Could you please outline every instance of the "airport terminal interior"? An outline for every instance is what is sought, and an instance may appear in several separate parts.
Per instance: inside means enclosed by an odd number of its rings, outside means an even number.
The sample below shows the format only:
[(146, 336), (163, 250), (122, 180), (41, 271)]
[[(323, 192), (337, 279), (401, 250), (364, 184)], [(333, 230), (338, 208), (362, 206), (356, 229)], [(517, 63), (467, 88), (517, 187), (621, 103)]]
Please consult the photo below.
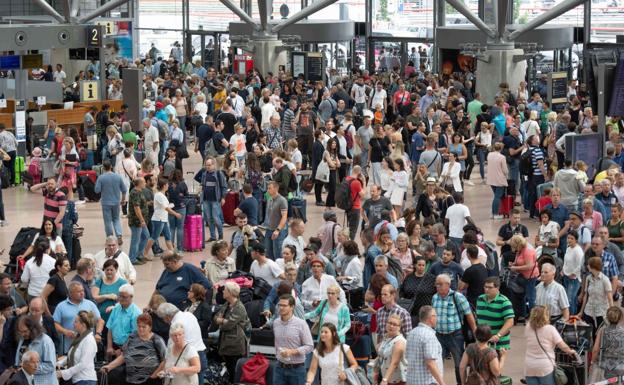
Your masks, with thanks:
[[(386, 385), (474, 384), (585, 385), (624, 380), (624, 326), (622, 305), (624, 277), (624, 0), (0, 0), (0, 272), (0, 355), (0, 380), (7, 384), (142, 384), (263, 384), (248, 364), (265, 363), (260, 377), (275, 385), (381, 384)], [(145, 315), (157, 341), (145, 349)], [(95, 308), (88, 316), (107, 321), (86, 322), (80, 310)], [(346, 354), (334, 349), (339, 342), (352, 346)], [(171, 307), (154, 305), (154, 294)]]

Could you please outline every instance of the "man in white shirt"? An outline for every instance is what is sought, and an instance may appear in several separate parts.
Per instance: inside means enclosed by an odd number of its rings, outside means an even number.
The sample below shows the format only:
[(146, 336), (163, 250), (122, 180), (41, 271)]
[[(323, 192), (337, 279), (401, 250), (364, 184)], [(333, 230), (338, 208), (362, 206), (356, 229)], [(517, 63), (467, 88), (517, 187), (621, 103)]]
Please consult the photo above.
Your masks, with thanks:
[[(159, 133), (158, 129), (154, 126), (149, 118), (143, 119), (144, 137), (144, 143), (145, 157), (151, 160), (153, 165), (158, 165), (158, 155), (160, 150), (159, 139)], [(157, 168), (154, 169), (157, 170)]]
[(354, 99), (356, 112), (357, 114), (361, 115), (366, 107), (367, 96), (366, 93), (366, 86), (362, 77), (357, 77), (356, 82), (352, 85), (351, 94), (351, 98)]
[(255, 242), (252, 246), (252, 250), (251, 254), (253, 261), (251, 265), (250, 271), (255, 277), (259, 277), (264, 279), (272, 286), (280, 280), (285, 280), (285, 275), (283, 271), (276, 262), (266, 257), (264, 245), (260, 244), (259, 242)]
[(62, 68), (64, 67), (60, 63), (56, 65), (56, 69), (58, 69), (53, 73), (53, 77), (55, 82), (64, 84), (65, 83), (66, 75)]
[(445, 218), (445, 225), (449, 231), (449, 237), (459, 248), (461, 245), (464, 233), (463, 228), (466, 224), (473, 222), (470, 216), (470, 211), (468, 207), (463, 204), (463, 194), (459, 192), (452, 193), (455, 204), (449, 207), (447, 210)]
[[(301, 301), (306, 312), (314, 310), (323, 299), (327, 299), (327, 289), (332, 285), (338, 285), (338, 284), (334, 277), (324, 273), (325, 264), (323, 260), (318, 258), (311, 261), (312, 276), (305, 280), (302, 285), (301, 296)], [(346, 299), (344, 291), (340, 288), (340, 300), (342, 303), (346, 303)]]
[(291, 220), (289, 224), (290, 233), (284, 240), (282, 244), (282, 248), (288, 245), (294, 246), (296, 250), (295, 262), (299, 263), (304, 256), (304, 252), (305, 242), (303, 236), (305, 229), (305, 224), (300, 218), (296, 218)]
[(547, 307), (549, 310), (552, 324), (553, 318), (561, 318), (565, 321), (567, 321), (570, 315), (569, 309), (570, 307), (569, 301), (565, 290), (562, 285), (555, 281), (556, 267), (549, 263), (544, 263), (541, 268), (541, 273), (540, 277), (541, 281), (536, 287), (535, 305), (539, 305)]
[(377, 82), (375, 89), (371, 92), (370, 97), (370, 103), (369, 108), (374, 111), (377, 105), (381, 105), (382, 111), (386, 111), (387, 107), (387, 92), (383, 88), (382, 82)]
[[(201, 329), (197, 320), (193, 313), (180, 311), (176, 306), (170, 303), (162, 303), (157, 309), (156, 314), (165, 322), (171, 325), (179, 324), (183, 326), (186, 343), (195, 349), (198, 353), (200, 359), (201, 367), (205, 368), (207, 367), (206, 348), (202, 338)], [(204, 371), (200, 371), (198, 374), (200, 384), (203, 384)], [(173, 342), (170, 338), (167, 346), (171, 346)]]
[(117, 238), (114, 236), (110, 236), (106, 238), (105, 248), (94, 255), (94, 258), (99, 269), (103, 269), (103, 266), (106, 260), (111, 259), (115, 259), (118, 264), (118, 276), (133, 284), (136, 282), (136, 271), (130, 260), (129, 256), (126, 253), (119, 249)]
[(237, 117), (235, 118), (240, 119), (242, 115), (245, 106), (245, 102), (243, 98), (238, 94), (238, 88), (234, 87), (230, 90), (230, 99), (232, 104), (233, 114)]

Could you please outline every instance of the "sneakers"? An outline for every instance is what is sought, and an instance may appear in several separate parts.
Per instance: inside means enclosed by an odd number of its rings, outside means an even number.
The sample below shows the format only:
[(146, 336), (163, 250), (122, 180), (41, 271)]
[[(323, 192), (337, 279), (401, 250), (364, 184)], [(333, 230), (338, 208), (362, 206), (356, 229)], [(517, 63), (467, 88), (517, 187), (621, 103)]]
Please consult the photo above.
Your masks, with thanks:
[(139, 259), (137, 260), (131, 263), (134, 265), (144, 265), (146, 262), (142, 260)]
[(84, 200), (78, 200), (74, 202), (76, 206), (77, 205), (81, 205), (86, 203), (86, 201)]
[(474, 186), (475, 184), (471, 181), (469, 180), (465, 180), (464, 183), (465, 184), (469, 186)]

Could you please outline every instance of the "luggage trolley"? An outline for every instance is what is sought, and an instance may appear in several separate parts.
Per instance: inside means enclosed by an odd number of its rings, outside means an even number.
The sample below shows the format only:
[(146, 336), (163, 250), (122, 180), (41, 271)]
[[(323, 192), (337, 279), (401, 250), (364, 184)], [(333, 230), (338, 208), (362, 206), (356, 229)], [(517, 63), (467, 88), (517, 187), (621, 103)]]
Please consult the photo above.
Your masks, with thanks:
[(565, 343), (572, 349), (576, 351), (581, 358), (579, 363), (572, 357), (564, 353), (557, 348), (555, 352), (555, 361), (566, 373), (568, 377), (568, 385), (588, 385), (588, 370), (591, 359), (591, 353), (593, 345), (592, 327), (582, 321), (572, 317), (568, 322), (558, 321), (554, 325), (560, 334)]

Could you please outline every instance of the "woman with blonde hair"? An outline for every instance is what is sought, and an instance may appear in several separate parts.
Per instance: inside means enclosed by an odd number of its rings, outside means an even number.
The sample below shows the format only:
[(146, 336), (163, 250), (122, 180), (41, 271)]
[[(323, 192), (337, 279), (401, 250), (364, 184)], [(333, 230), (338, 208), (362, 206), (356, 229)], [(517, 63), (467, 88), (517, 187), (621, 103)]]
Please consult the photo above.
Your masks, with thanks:
[(380, 383), (382, 385), (398, 385), (405, 384), (407, 379), (407, 367), (408, 363), (405, 357), (406, 339), (401, 333), (402, 320), (398, 314), (391, 314), (386, 321), (386, 330), (384, 337), (377, 350), (378, 356), (373, 369), (374, 384)]
[(106, 134), (108, 138), (108, 143), (105, 149), (105, 155), (102, 159), (110, 159), (111, 163), (115, 168), (115, 172), (119, 168), (123, 159), (123, 151), (125, 148), (122, 137), (118, 132), (117, 128), (113, 125), (109, 125), (106, 129)]
[[(519, 273), (518, 279), (520, 284), (524, 287), (525, 291), (524, 295), (523, 304), (528, 303), (528, 308), (523, 311), (528, 312), (534, 306), (536, 294), (536, 289), (535, 289), (537, 278), (540, 275), (537, 263), (536, 250), (529, 246), (527, 240), (521, 235), (518, 234), (513, 236), (509, 241), (512, 251), (516, 253), (515, 260), (510, 265), (509, 269), (515, 272)], [(519, 315), (524, 317), (527, 313)]]
[(73, 200), (73, 191), (76, 186), (77, 174), (77, 169), (79, 165), (79, 159), (74, 140), (74, 139), (68, 136), (63, 139), (61, 153), (59, 157), (60, 165), (59, 187), (65, 187), (67, 190), (67, 197), (69, 200)]
[(555, 366), (555, 348), (559, 348), (563, 352), (580, 360), (576, 352), (569, 347), (563, 340), (556, 328), (549, 323), (550, 319), (550, 315), (547, 307), (543, 306), (535, 306), (531, 311), (529, 320), (525, 328), (524, 335), (526, 339), (525, 364), (525, 376), (527, 385), (550, 385), (555, 384), (554, 374)]

